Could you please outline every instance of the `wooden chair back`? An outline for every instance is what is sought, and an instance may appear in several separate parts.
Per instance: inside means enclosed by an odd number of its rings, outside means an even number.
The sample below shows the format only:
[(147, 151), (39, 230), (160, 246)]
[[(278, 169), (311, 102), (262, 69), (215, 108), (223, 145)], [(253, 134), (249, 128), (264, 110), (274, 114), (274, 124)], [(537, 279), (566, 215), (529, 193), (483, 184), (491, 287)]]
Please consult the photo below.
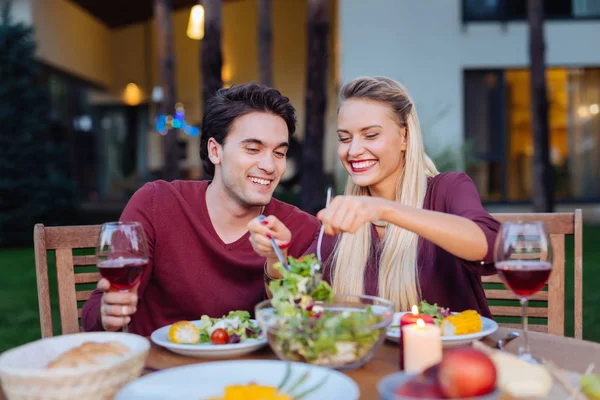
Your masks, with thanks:
[(90, 297), (92, 290), (78, 290), (78, 285), (89, 283), (97, 283), (100, 278), (99, 272), (79, 272), (77, 267), (86, 266), (96, 266), (95, 255), (73, 255), (73, 249), (94, 249), (102, 225), (78, 226), (46, 227), (42, 224), (36, 224), (34, 228), (34, 244), (40, 320), (42, 337), (52, 337), (53, 333), (48, 270), (48, 251), (54, 250), (55, 258), (59, 305), (62, 334), (76, 333), (80, 331), (81, 309), (77, 307)]
[[(549, 232), (553, 250), (553, 263), (552, 270), (546, 291), (541, 291), (533, 295), (530, 299), (541, 303), (542, 307), (528, 307), (527, 312), (528, 317), (547, 318), (547, 324), (529, 324), (529, 330), (545, 332), (556, 335), (564, 336), (565, 308), (565, 236), (574, 235), (574, 334), (575, 338), (581, 339), (583, 326), (582, 317), (583, 313), (582, 308), (582, 215), (581, 210), (577, 209), (572, 213), (556, 213), (492, 214), (499, 222), (512, 221), (537, 221), (545, 223)], [(521, 308), (519, 303), (513, 301), (511, 306), (490, 305), (493, 317), (516, 317), (521, 316)], [(503, 285), (493, 285), (495, 288), (486, 288), (485, 292), (488, 300), (514, 300), (518, 298)], [(484, 283), (503, 283), (498, 275), (481, 277)], [(520, 324), (499, 324), (505, 326), (519, 328)]]

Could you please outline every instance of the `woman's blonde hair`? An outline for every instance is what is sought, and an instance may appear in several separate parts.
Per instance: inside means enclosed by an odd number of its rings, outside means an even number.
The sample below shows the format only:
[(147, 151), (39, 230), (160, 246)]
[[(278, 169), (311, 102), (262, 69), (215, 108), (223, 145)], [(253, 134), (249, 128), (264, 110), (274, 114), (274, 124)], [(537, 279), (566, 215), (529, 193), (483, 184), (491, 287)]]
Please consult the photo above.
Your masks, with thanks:
[[(353, 80), (342, 87), (340, 97), (341, 102), (351, 99), (362, 99), (374, 101), (389, 106), (394, 118), (398, 125), (407, 129), (407, 144), (402, 171), (397, 183), (396, 200), (402, 204), (417, 208), (422, 208), (427, 188), (427, 178), (438, 174), (437, 168), (425, 152), (417, 113), (413, 102), (404, 86), (394, 80), (383, 77), (361, 77)], [(390, 223), (386, 229), (382, 242), (378, 281), (379, 296), (389, 299), (393, 302), (397, 310), (409, 310), (412, 305), (420, 301), (420, 287), (418, 281), (417, 256), (418, 235)], [(363, 293), (365, 271), (371, 247), (371, 227), (367, 223), (354, 234), (343, 233), (338, 241), (333, 254), (332, 283), (335, 293)], [(345, 195), (370, 195), (368, 188), (355, 185), (349, 176), (345, 191)]]

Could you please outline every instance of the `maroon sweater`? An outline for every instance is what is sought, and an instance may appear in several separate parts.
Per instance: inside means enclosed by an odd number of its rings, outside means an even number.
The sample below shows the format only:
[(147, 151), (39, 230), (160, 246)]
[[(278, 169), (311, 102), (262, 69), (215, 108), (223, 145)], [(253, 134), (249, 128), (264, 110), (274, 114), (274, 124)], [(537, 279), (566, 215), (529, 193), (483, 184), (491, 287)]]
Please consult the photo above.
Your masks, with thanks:
[[(249, 232), (234, 242), (225, 245), (214, 229), (208, 214), (205, 195), (209, 181), (156, 181), (145, 185), (136, 192), (127, 205), (121, 216), (122, 221), (138, 221), (143, 225), (147, 238), (149, 250), (149, 261), (139, 288), (139, 300), (137, 311), (132, 317), (130, 332), (148, 336), (156, 329), (180, 320), (195, 320), (206, 314), (212, 317), (220, 317), (233, 310), (246, 310), (253, 312), (254, 306), (265, 298), (263, 270), (265, 259), (254, 252), (249, 241)], [(291, 230), (293, 239), (287, 254), (298, 257), (305, 252), (320, 228), (318, 219), (292, 206), (274, 199), (265, 208), (264, 215), (275, 215)], [(102, 293), (95, 291), (83, 307), (82, 324), (85, 331), (102, 330), (99, 320), (99, 311)]]
[[(458, 258), (430, 242), (420, 238), (418, 246), (418, 268), (422, 299), (456, 311), (472, 309), (487, 317), (491, 316), (481, 281), (481, 275), (496, 274), (493, 262), (493, 252), (495, 239), (500, 224), (485, 211), (481, 203), (476, 187), (470, 178), (465, 173), (443, 173), (429, 179), (423, 206), (424, 209), (457, 215), (472, 220), (484, 231), (488, 244), (488, 251), (483, 260), (473, 262)], [(371, 225), (372, 244), (365, 273), (365, 295), (378, 295), (378, 275), (381, 244), (375, 225)], [(324, 279), (331, 281), (331, 256), (337, 239), (324, 235), (322, 257), (326, 259), (324, 269)], [(316, 252), (316, 239), (307, 251), (308, 254)]]

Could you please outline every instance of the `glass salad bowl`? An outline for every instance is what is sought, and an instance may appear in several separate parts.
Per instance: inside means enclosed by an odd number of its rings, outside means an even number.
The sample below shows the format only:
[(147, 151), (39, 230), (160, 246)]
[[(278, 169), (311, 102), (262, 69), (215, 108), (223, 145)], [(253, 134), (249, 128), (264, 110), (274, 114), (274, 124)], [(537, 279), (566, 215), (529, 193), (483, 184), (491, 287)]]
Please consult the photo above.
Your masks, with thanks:
[(258, 304), (255, 309), (256, 319), (266, 335), (270, 346), (280, 359), (330, 367), (340, 370), (348, 370), (361, 367), (370, 360), (385, 339), (387, 327), (391, 324), (393, 316), (393, 303), (380, 297), (361, 295), (334, 295), (330, 302), (316, 301), (309, 297), (304, 297), (293, 302), (283, 303), (274, 306), (273, 300), (266, 300)]

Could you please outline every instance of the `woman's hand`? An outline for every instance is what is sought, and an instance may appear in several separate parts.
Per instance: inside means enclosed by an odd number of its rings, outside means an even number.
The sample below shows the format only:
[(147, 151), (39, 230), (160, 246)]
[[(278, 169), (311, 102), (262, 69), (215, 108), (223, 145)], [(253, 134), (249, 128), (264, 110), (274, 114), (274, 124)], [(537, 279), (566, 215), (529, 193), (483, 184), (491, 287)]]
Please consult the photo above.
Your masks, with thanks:
[(342, 232), (355, 233), (362, 225), (380, 220), (388, 200), (382, 198), (367, 196), (337, 196), (331, 201), (330, 206), (318, 212), (317, 218), (322, 221), (325, 227), (325, 232), (329, 235), (336, 235)]
[(276, 242), (280, 248), (284, 256), (287, 256), (287, 248), (290, 247), (292, 235), (289, 229), (276, 217), (271, 215), (265, 218), (262, 222), (257, 218), (250, 221), (247, 226), (250, 233), (250, 242), (255, 252), (260, 255), (267, 258), (268, 263), (272, 264), (279, 261), (271, 243), (271, 238), (275, 238)]

